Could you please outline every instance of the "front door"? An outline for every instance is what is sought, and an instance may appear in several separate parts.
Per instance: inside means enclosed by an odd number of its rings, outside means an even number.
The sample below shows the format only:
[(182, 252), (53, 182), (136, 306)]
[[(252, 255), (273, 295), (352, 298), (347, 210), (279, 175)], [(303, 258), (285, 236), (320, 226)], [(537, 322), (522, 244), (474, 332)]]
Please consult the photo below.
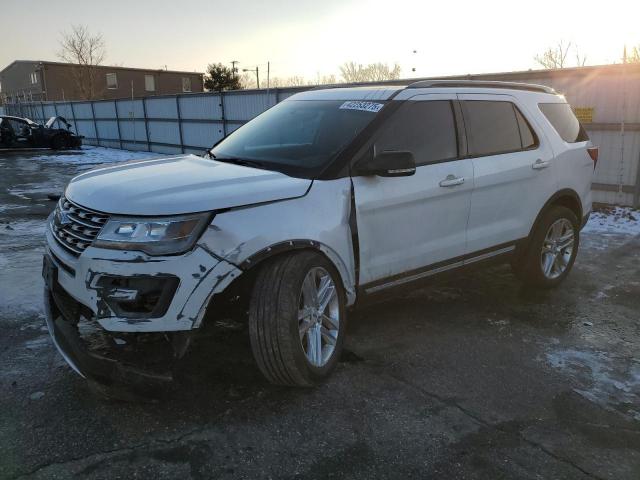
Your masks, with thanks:
[(360, 267), (359, 282), (367, 291), (376, 290), (424, 276), (431, 267), (438, 268), (436, 264), (462, 256), (466, 248), (466, 230), (473, 184), (473, 167), (470, 159), (460, 159), (454, 108), (455, 95), (441, 94), (426, 94), (412, 97), (397, 110), (376, 135), (367, 151), (370, 156), (385, 151), (412, 151), (417, 167), (415, 175), (403, 177), (362, 176), (353, 178), (360, 252)]

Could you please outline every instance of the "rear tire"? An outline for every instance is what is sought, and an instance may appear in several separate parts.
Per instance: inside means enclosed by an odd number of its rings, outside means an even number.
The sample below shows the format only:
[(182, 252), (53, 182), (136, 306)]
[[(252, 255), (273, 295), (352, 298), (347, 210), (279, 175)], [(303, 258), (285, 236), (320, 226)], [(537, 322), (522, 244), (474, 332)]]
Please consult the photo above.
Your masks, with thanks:
[(560, 206), (553, 206), (542, 215), (535, 227), (525, 252), (512, 265), (515, 274), (526, 284), (533, 287), (549, 289), (558, 286), (568, 275), (574, 263), (578, 251), (580, 228), (577, 217), (570, 209)]
[(265, 264), (257, 275), (249, 308), (249, 331), (253, 354), (259, 368), (268, 381), (274, 384), (293, 386), (313, 386), (328, 377), (334, 368), (341, 354), (346, 328), (345, 294), (337, 271), (326, 258), (315, 252), (305, 251), (276, 257)]
[(51, 148), (54, 150), (59, 150), (63, 149), (67, 147), (67, 142), (66, 138), (62, 135), (56, 135), (51, 141)]

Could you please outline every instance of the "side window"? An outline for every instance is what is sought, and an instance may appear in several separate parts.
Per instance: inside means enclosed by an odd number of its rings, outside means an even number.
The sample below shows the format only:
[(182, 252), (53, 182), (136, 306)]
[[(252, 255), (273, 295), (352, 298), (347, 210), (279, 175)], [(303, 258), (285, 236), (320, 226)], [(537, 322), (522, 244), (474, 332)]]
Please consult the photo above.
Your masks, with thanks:
[(481, 101), (471, 100), (461, 102), (466, 126), (469, 154), (473, 156), (491, 155), (516, 151), (523, 149), (516, 114), (512, 103), (505, 101)]
[(567, 103), (543, 103), (538, 105), (542, 112), (565, 142), (574, 143), (588, 141), (589, 137), (580, 123)]
[(517, 118), (521, 139), (521, 145), (523, 149), (528, 149), (536, 146), (538, 142), (535, 134), (527, 121), (518, 109), (518, 108), (514, 106), (515, 113)]
[(387, 151), (411, 151), (414, 156), (417, 166), (456, 158), (458, 157), (456, 128), (451, 100), (433, 100), (431, 101), (408, 101), (395, 113), (374, 145), (376, 153)]

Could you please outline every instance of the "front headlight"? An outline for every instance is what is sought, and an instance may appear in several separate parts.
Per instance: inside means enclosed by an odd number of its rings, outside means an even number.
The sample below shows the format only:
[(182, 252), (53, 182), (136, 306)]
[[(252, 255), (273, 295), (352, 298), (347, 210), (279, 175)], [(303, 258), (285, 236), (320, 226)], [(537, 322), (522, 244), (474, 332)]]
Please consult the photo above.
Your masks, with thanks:
[(95, 247), (128, 250), (136, 250), (144, 252), (150, 255), (171, 255), (185, 252), (191, 249), (200, 236), (206, 226), (210, 221), (212, 214), (206, 213), (180, 216), (149, 218), (111, 217), (101, 230), (94, 244)]

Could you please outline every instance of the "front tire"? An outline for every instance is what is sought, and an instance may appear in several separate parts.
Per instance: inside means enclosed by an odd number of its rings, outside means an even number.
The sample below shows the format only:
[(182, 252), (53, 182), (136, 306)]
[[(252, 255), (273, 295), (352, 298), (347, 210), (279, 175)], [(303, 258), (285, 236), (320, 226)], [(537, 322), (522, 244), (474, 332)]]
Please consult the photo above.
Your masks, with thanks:
[(554, 206), (544, 213), (536, 225), (526, 251), (514, 265), (514, 273), (526, 284), (534, 287), (550, 289), (558, 286), (568, 275), (574, 263), (578, 250), (580, 229), (577, 217), (570, 209), (560, 206)]
[(334, 368), (341, 354), (346, 328), (345, 294), (337, 271), (326, 258), (315, 252), (305, 251), (276, 257), (263, 266), (257, 276), (249, 308), (249, 331), (253, 354), (260, 370), (269, 382), (280, 385), (299, 386), (313, 386), (328, 377)]

